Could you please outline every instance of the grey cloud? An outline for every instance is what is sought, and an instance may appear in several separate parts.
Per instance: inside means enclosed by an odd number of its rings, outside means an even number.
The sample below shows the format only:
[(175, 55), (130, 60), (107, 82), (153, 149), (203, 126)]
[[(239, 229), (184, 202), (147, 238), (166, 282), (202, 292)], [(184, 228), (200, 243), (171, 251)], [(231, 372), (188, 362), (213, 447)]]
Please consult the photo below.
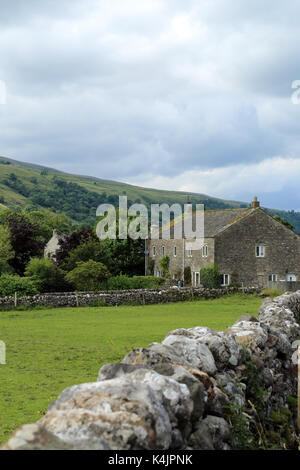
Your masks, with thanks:
[(187, 1), (171, 0), (85, 1), (15, 1), (0, 3), (2, 29), (0, 33), (1, 66), (0, 78), (7, 82), (8, 104), (0, 108), (0, 153), (17, 159), (37, 162), (62, 169), (114, 179), (131, 180), (151, 169), (152, 175), (177, 176), (187, 170), (211, 169), (244, 163), (257, 163), (278, 155), (284, 158), (299, 155), (299, 126), (300, 108), (291, 104), (291, 82), (300, 77), (297, 47), (300, 37), (297, 23), (300, 8), (297, 2), (266, 1), (238, 2), (234, 0)]

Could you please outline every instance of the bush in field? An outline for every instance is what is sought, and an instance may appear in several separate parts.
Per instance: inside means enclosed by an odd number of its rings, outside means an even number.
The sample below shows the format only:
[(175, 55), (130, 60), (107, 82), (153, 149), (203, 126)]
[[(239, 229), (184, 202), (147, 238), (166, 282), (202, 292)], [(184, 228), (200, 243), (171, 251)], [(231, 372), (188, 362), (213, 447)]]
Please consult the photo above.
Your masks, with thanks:
[(5, 274), (0, 275), (0, 296), (12, 296), (16, 291), (19, 296), (33, 295), (39, 293), (39, 287), (36, 281), (32, 279), (24, 277), (21, 277), (17, 275)]
[(105, 281), (110, 277), (110, 273), (105, 265), (100, 262), (90, 260), (86, 262), (78, 262), (76, 267), (66, 275), (66, 280), (75, 286), (76, 289), (82, 291), (95, 291), (100, 290), (101, 284)]
[(213, 265), (206, 267), (202, 268), (200, 272), (200, 275), (201, 283), (204, 287), (211, 288), (220, 288), (221, 286), (221, 276), (217, 265), (213, 263)]
[(162, 283), (165, 279), (152, 276), (137, 276), (129, 277), (125, 275), (118, 275), (120, 276), (111, 277), (106, 283), (103, 287), (109, 290), (118, 290), (141, 289), (145, 289), (158, 288)]
[(47, 258), (32, 258), (26, 268), (25, 272), (26, 276), (30, 277), (36, 281), (40, 286), (40, 290), (43, 292), (50, 292), (67, 291), (71, 289), (71, 285), (67, 283), (64, 277), (64, 273), (59, 269), (57, 267), (51, 259)]

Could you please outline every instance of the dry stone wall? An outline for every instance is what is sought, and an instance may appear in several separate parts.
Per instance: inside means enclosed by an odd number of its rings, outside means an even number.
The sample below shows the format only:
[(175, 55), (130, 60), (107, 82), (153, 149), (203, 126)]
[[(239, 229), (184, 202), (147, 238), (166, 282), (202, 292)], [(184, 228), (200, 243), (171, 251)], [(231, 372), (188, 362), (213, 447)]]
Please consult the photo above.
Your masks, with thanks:
[[(220, 297), (227, 294), (242, 292), (252, 294), (261, 291), (256, 289), (225, 288), (221, 289), (192, 288), (170, 288), (166, 289), (138, 289), (114, 291), (92, 292), (77, 292), (39, 294), (33, 296), (21, 297), (17, 299), (17, 305), (21, 305), (30, 307), (41, 306), (65, 307), (84, 306), (116, 306), (133, 303), (143, 305), (148, 304), (167, 303), (202, 298), (208, 299)], [(11, 307), (15, 307), (15, 296), (9, 296), (0, 298), (0, 308)]]
[(184, 450), (198, 449), (225, 450), (233, 448), (254, 446), (267, 447), (271, 441), (278, 448), (293, 446), (297, 440), (293, 414), (289, 406), (296, 394), (297, 382), (293, 360), (293, 343), (299, 337), (300, 291), (292, 294), (285, 294), (272, 300), (264, 299), (257, 318), (247, 315), (240, 318), (234, 325), (223, 332), (200, 326), (188, 329), (179, 329), (169, 332), (162, 343), (153, 343), (145, 348), (137, 348), (126, 355), (121, 363), (107, 364), (100, 369), (97, 381), (71, 386), (64, 390), (50, 406), (46, 415), (35, 424), (27, 425), (15, 432), (4, 446), (6, 450), (25, 449), (54, 449), (139, 450), (143, 449)]

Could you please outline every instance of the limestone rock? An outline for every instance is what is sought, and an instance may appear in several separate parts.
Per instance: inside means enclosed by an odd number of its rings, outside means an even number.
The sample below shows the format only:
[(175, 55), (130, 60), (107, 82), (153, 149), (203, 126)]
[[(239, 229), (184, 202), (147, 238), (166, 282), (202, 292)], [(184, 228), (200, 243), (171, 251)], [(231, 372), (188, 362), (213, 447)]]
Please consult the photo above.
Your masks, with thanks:
[(207, 416), (204, 420), (200, 422), (196, 431), (191, 435), (190, 439), (190, 443), (193, 449), (206, 450), (224, 450), (230, 449), (230, 428), (227, 422), (222, 418), (214, 416)]
[(41, 424), (35, 423), (37, 424), (32, 424), (24, 425), (13, 433), (9, 440), (7, 442), (0, 450), (72, 450), (73, 446), (65, 442), (57, 437), (46, 429)]
[(241, 345), (245, 346), (250, 345), (262, 347), (265, 345), (268, 339), (268, 336), (264, 330), (259, 323), (252, 322), (246, 321), (242, 321), (235, 324), (224, 332), (225, 335), (232, 335), (237, 342)]
[(217, 369), (216, 368), (215, 362), (212, 354), (206, 345), (198, 341), (188, 337), (184, 336), (174, 335), (169, 335), (162, 343), (163, 345), (170, 346), (177, 350), (190, 365), (212, 375), (214, 375)]

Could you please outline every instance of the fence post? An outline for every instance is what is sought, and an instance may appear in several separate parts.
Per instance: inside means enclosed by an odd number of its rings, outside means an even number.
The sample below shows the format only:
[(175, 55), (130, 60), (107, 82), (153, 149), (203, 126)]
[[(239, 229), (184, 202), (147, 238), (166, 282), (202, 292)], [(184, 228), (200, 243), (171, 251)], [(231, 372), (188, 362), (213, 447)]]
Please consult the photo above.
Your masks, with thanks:
[(17, 306), (17, 292), (15, 292), (14, 299), (14, 304), (16, 308)]
[(75, 295), (76, 299), (76, 306), (79, 307), (79, 301), (78, 294), (76, 291)]

